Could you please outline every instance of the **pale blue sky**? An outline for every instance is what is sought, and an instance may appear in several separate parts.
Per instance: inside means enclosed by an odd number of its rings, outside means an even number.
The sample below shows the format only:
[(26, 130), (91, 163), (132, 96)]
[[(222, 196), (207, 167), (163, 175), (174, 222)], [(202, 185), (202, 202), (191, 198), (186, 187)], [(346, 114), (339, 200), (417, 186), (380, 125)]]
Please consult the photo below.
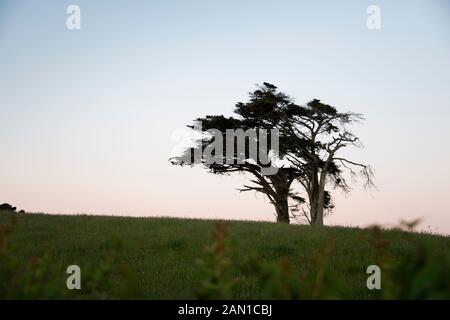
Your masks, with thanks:
[[(207, 114), (230, 114), (235, 102), (243, 100), (256, 83), (269, 81), (302, 103), (317, 97), (345, 112), (349, 110), (365, 114), (367, 121), (355, 129), (367, 148), (349, 152), (358, 160), (370, 162), (376, 170), (378, 190), (368, 194), (358, 188), (348, 197), (336, 193), (336, 211), (325, 223), (364, 226), (371, 223), (394, 224), (401, 219), (423, 218), (423, 228), (429, 226), (434, 231), (450, 233), (450, 168), (450, 148), (447, 140), (450, 134), (450, 4), (446, 1), (310, 1), (82, 1), (0, 1), (0, 201), (9, 202), (27, 210), (51, 212), (178, 216), (258, 219), (273, 220), (273, 208), (259, 196), (236, 192), (244, 177), (215, 177), (200, 169), (172, 167), (167, 160), (175, 143), (170, 140), (171, 134), (195, 118)], [(79, 5), (82, 13), (81, 30), (66, 30), (66, 8), (70, 3)], [(381, 7), (381, 31), (368, 30), (366, 8), (373, 3)]]

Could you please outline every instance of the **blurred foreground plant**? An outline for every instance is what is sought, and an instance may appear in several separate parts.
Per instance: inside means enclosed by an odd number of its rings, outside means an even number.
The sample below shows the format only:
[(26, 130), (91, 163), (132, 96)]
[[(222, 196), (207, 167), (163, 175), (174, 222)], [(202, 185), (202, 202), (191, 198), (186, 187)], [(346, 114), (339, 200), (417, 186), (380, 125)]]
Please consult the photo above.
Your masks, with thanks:
[[(100, 299), (110, 297), (105, 293), (108, 282), (112, 279), (118, 280), (111, 295), (124, 299), (143, 298), (134, 270), (126, 264), (122, 263), (117, 266), (111, 259), (104, 261), (95, 261), (88, 265), (81, 266), (82, 272), (82, 290), (69, 290), (66, 285), (67, 274), (65, 268), (49, 254), (39, 257), (32, 256), (24, 258), (17, 254), (12, 245), (12, 237), (16, 224), (16, 218), (12, 217), (9, 223), (0, 224), (0, 299), (72, 299), (93, 298)], [(115, 250), (120, 250), (121, 246), (120, 241), (112, 239), (106, 242), (107, 256), (112, 256)]]
[[(201, 276), (199, 299), (228, 299), (233, 298), (233, 289), (239, 286), (240, 281), (253, 281), (259, 294), (256, 298), (263, 299), (345, 299), (351, 296), (342, 278), (335, 271), (330, 261), (334, 251), (335, 242), (332, 238), (327, 240), (322, 250), (316, 257), (314, 265), (309, 266), (300, 272), (296, 271), (294, 267), (286, 256), (275, 262), (265, 262), (255, 254), (249, 254), (249, 258), (231, 264), (231, 252), (227, 238), (227, 229), (225, 223), (221, 223), (216, 226), (213, 244), (208, 247), (206, 257), (200, 261), (201, 267)], [(397, 257), (389, 250), (391, 243), (385, 238), (383, 229), (376, 226), (371, 228), (368, 241), (370, 247), (374, 254), (374, 264), (380, 266), (382, 275), (382, 290), (374, 292), (373, 298), (378, 299), (450, 299), (450, 252), (435, 251), (433, 247), (412, 237), (410, 232), (401, 233), (412, 248), (409, 253), (401, 257)], [(408, 231), (413, 230), (412, 222), (406, 225)], [(361, 288), (366, 291), (365, 282), (361, 282)], [(368, 266), (361, 266), (362, 273)]]
[[(389, 256), (384, 252), (385, 260), (384, 268), (387, 274), (383, 294), (383, 298), (388, 299), (450, 299), (450, 247), (445, 251), (436, 251), (434, 247), (427, 241), (420, 241), (411, 234), (420, 222), (418, 219), (410, 222), (402, 221), (397, 229), (409, 231), (402, 233), (403, 237), (411, 246), (413, 250), (401, 258)], [(378, 233), (377, 238), (382, 239), (382, 235)], [(381, 250), (386, 251), (387, 245)], [(390, 244), (385, 239), (385, 243)]]
[(231, 277), (229, 254), (229, 245), (227, 237), (227, 224), (224, 222), (220, 222), (216, 224), (213, 237), (213, 243), (206, 248), (206, 253), (204, 259), (198, 261), (199, 269), (201, 280), (200, 286), (196, 296), (200, 299), (230, 299), (231, 297), (234, 279)]

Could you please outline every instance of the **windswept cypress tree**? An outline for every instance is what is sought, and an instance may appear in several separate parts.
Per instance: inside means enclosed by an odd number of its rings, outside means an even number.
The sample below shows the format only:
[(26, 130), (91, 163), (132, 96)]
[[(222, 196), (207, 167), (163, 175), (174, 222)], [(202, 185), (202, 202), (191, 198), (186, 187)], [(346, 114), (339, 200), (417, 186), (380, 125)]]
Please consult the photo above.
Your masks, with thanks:
[[(362, 115), (350, 112), (340, 113), (333, 107), (315, 99), (303, 106), (295, 104), (293, 100), (270, 83), (265, 83), (250, 94), (250, 101), (236, 103), (234, 111), (237, 117), (225, 117), (221, 115), (209, 115), (195, 120), (202, 126), (188, 126), (202, 134), (202, 139), (198, 139), (195, 147), (189, 148), (180, 156), (171, 159), (173, 164), (202, 164), (214, 174), (227, 174), (235, 172), (248, 173), (251, 177), (250, 184), (246, 185), (239, 191), (256, 191), (266, 195), (275, 208), (278, 222), (290, 223), (290, 216), (300, 211), (310, 224), (322, 225), (325, 210), (331, 210), (333, 206), (330, 192), (326, 190), (326, 186), (349, 191), (350, 187), (346, 180), (346, 173), (352, 175), (361, 174), (364, 178), (366, 187), (372, 186), (372, 171), (369, 166), (340, 156), (340, 151), (349, 146), (361, 147), (359, 140), (348, 128), (350, 124), (361, 121)], [(295, 191), (292, 186), (294, 181), (299, 182), (300, 189)], [(252, 146), (256, 146), (257, 152), (252, 152)], [(244, 143), (245, 148), (240, 148), (240, 144)], [(294, 203), (289, 207), (289, 200)], [(275, 141), (277, 148), (274, 152)], [(260, 147), (267, 144), (267, 148)]]

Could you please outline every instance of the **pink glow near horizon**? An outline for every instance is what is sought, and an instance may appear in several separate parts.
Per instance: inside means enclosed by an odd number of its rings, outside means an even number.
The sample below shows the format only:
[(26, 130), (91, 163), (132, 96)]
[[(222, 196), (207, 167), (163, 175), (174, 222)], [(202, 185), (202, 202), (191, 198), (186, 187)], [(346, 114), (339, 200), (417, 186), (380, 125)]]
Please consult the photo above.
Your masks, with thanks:
[[(67, 31), (65, 23), (65, 7), (52, 1), (0, 3), (0, 119), (0, 200), (32, 212), (71, 213), (265, 220), (274, 221), (273, 207), (262, 197), (252, 193), (240, 194), (237, 190), (246, 178), (242, 176), (222, 177), (212, 175), (199, 168), (173, 167), (168, 160), (175, 145), (170, 136), (197, 117), (212, 114), (231, 115), (234, 103), (245, 100), (256, 83), (270, 81), (302, 103), (316, 97), (342, 110), (363, 113), (367, 120), (353, 130), (363, 141), (365, 149), (347, 151), (354, 159), (371, 164), (375, 170), (377, 190), (365, 192), (358, 183), (348, 196), (335, 192), (336, 211), (324, 221), (327, 225), (365, 226), (376, 223), (387, 226), (397, 225), (400, 221), (422, 218), (421, 229), (450, 234), (450, 168), (450, 148), (447, 140), (450, 135), (450, 75), (449, 8), (446, 2), (422, 2), (411, 5), (405, 1), (380, 3), (383, 20), (381, 29), (373, 32), (366, 27), (366, 4), (356, 0), (337, 5), (317, 3), (306, 6), (300, 2), (268, 3), (255, 13), (253, 2), (202, 3), (201, 9), (184, 3), (141, 2), (108, 4), (108, 11), (97, 1), (81, 2), (83, 20), (81, 30)], [(268, 37), (274, 43), (267, 48)]]

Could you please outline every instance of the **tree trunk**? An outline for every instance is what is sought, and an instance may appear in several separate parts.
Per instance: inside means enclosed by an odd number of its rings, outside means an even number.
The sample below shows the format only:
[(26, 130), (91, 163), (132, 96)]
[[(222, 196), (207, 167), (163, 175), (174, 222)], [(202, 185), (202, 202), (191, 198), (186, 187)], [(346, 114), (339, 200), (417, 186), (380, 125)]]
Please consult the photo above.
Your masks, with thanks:
[(323, 201), (321, 206), (320, 203), (322, 202), (318, 201), (316, 211), (316, 215), (314, 223), (314, 225), (317, 225), (322, 226), (323, 224)]
[(310, 224), (313, 225), (323, 225), (323, 201), (319, 201), (318, 199), (313, 199), (310, 203)]
[(288, 200), (287, 196), (281, 199), (276, 201), (274, 205), (276, 210), (277, 218), (277, 222), (280, 223), (289, 223), (290, 221), (289, 215)]
[(316, 189), (313, 196), (312, 195), (311, 208), (311, 224), (313, 225), (317, 225), (322, 226), (323, 224), (324, 203), (325, 189), (325, 177), (321, 177), (319, 184)]
[(324, 202), (325, 188), (325, 177), (322, 173), (319, 180), (315, 174), (312, 183), (312, 188), (311, 193), (309, 197), (310, 203), (310, 225), (323, 225)]

